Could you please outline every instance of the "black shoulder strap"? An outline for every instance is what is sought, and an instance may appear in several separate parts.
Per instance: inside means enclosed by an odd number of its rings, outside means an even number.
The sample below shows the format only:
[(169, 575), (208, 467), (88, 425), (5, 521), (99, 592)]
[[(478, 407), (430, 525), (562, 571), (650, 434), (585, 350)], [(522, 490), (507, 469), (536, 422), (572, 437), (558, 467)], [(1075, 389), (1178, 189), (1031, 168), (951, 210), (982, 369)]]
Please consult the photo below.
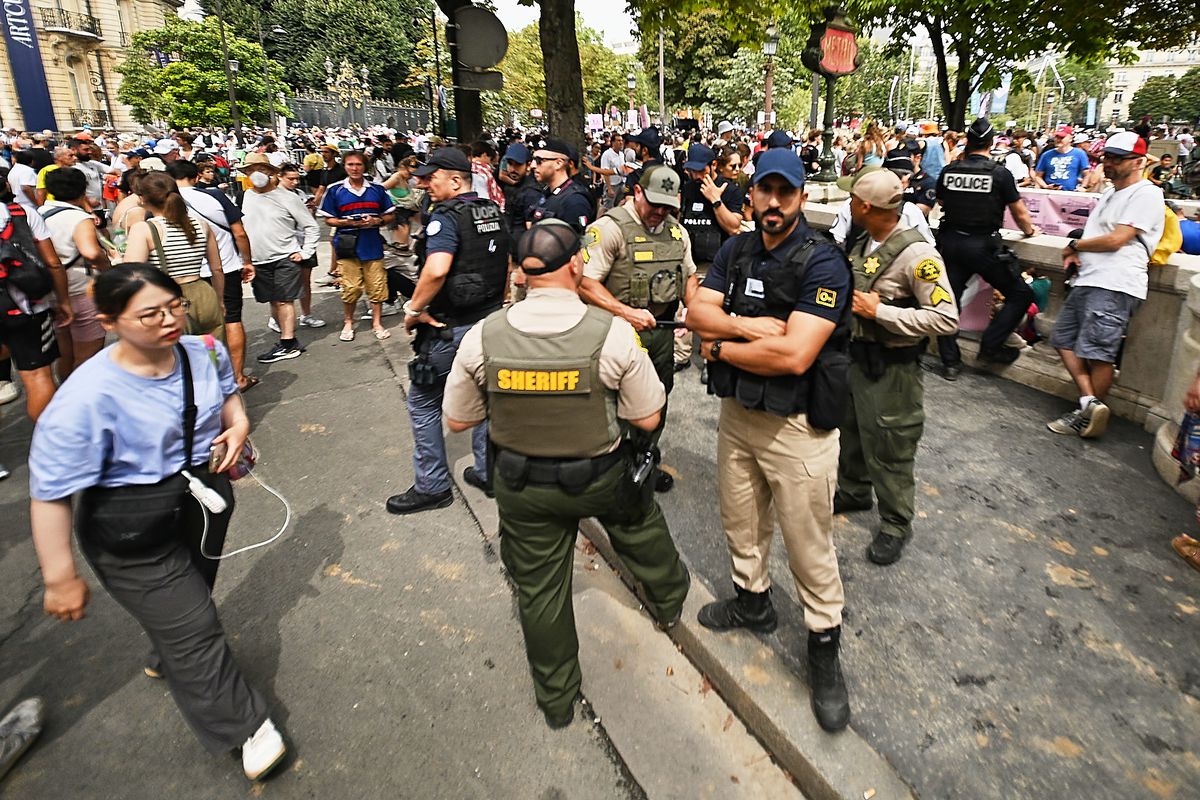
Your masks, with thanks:
[(193, 465), (193, 442), (195, 426), (197, 418), (197, 408), (195, 401), (193, 378), (189, 357), (184, 346), (181, 342), (175, 346), (180, 360), (183, 381), (184, 405), (182, 417), (183, 421), (185, 463), (183, 469), (190, 469)]
[(724, 290), (724, 298), (722, 306), (727, 315), (731, 312), (737, 283), (740, 277), (740, 270), (738, 266), (740, 259), (740, 253), (745, 243), (743, 235), (735, 236), (730, 249), (726, 272), (726, 284)]

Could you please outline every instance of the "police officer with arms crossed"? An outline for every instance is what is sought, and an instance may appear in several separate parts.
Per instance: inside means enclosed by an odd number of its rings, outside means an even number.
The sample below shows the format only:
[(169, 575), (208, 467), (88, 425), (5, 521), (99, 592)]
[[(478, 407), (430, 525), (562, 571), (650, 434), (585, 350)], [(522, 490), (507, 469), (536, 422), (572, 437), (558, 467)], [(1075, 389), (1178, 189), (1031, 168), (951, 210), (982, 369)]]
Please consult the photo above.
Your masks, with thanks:
[(579, 235), (562, 220), (548, 220), (535, 224), (518, 242), (515, 258), (527, 274), (528, 298), (488, 317), (464, 336), (447, 383), (443, 409), (449, 429), (460, 432), (487, 420), (495, 449), (495, 492), (500, 520), (502, 561), (517, 587), (518, 605), (537, 701), (551, 727), (560, 728), (570, 723), (581, 677), (570, 587), (575, 542), (580, 518), (595, 516), (604, 525), (618, 554), (645, 588), (654, 617), (664, 629), (678, 621), (690, 581), (644, 473), (638, 486), (633, 462), (623, 446), (620, 421), (646, 432), (658, 427), (666, 395), (630, 324), (580, 300), (577, 294), (583, 271)]
[(574, 151), (566, 142), (555, 139), (547, 139), (533, 154), (534, 172), (538, 182), (545, 187), (543, 194), (531, 210), (527, 221), (531, 223), (550, 218), (562, 219), (581, 233), (593, 218), (595, 205), (590, 192), (583, 183), (570, 177), (568, 164), (576, 159)]
[(849, 195), (853, 223), (866, 230), (849, 251), (854, 280), (850, 381), (850, 400), (842, 427), (835, 513), (870, 509), (872, 487), (879, 501), (880, 529), (867, 551), (868, 560), (881, 565), (895, 563), (911, 533), (915, 492), (913, 466), (924, 423), (922, 372), (918, 360), (929, 335), (950, 335), (957, 330), (958, 312), (940, 255), (919, 231), (901, 222), (904, 186), (891, 169), (867, 169), (837, 182)]
[[(475, 324), (502, 305), (506, 286), (511, 238), (497, 203), (472, 193), (472, 169), (465, 155), (457, 148), (441, 148), (414, 172), (419, 177), (428, 177), (428, 194), (434, 205), (418, 250), (420, 264), (417, 283), (410, 300), (403, 305), (405, 329), (418, 332), (414, 341), (415, 358), (409, 364), (411, 384), (407, 400), (414, 440), (414, 484), (406, 492), (387, 499), (387, 511), (399, 515), (449, 506), (453, 501), (442, 426), (442, 400), (447, 376), (461, 340)], [(487, 425), (475, 430), (471, 439), (475, 465), (464, 470), (464, 481), (490, 494), (492, 486), (487, 478)]]
[[(689, 148), (687, 160), (683, 165), (685, 177), (682, 185), (680, 221), (689, 236), (698, 276), (702, 279), (720, 246), (729, 238), (740, 231), (744, 198), (737, 185), (716, 174), (717, 153), (705, 145), (695, 144)], [(692, 343), (690, 335), (675, 338), (674, 359), (675, 370), (681, 370), (690, 365)]]
[(770, 633), (778, 624), (770, 597), (769, 550), (776, 520), (780, 526), (808, 628), (808, 659), (812, 706), (819, 724), (829, 732), (846, 727), (851, 712), (838, 654), (844, 596), (832, 534), (840, 423), (845, 409), (845, 359), (852, 285), (847, 257), (834, 245), (817, 242), (803, 218), (805, 168), (791, 149), (770, 149), (762, 155), (752, 179), (751, 199), (757, 231), (736, 236), (721, 247), (688, 312), (688, 327), (701, 336), (701, 355), (709, 361), (709, 389), (721, 398), (717, 457), (721, 515), (731, 559), (736, 596), (704, 606), (697, 617), (703, 626), (719, 631), (741, 628)]
[[(676, 172), (668, 166), (656, 166), (644, 172), (632, 198), (607, 213), (588, 228), (585, 238), (584, 277), (580, 293), (584, 300), (632, 323), (668, 394), (673, 387), (674, 321), (681, 302), (686, 305), (698, 287), (688, 234), (671, 213), (679, 209), (680, 180)], [(667, 472), (659, 471), (655, 479), (656, 490), (666, 492), (673, 486), (673, 479)], [(650, 444), (657, 445), (666, 416), (664, 407), (662, 421), (650, 438)]]
[[(964, 157), (946, 166), (938, 178), (937, 198), (945, 210), (938, 233), (938, 249), (945, 261), (957, 305), (969, 280), (976, 273), (1004, 296), (1005, 302), (982, 334), (979, 351), (980, 359), (1006, 364), (1016, 361), (1021, 350), (1004, 343), (1024, 317), (1033, 298), (1032, 291), (1022, 278), (1014, 256), (1003, 244), (999, 231), (1007, 207), (1026, 238), (1039, 234), (1017, 189), (1012, 173), (989, 156), (995, 131), (987, 119), (981, 117), (973, 122), (966, 132), (966, 148)], [(961, 372), (961, 357), (956, 334), (939, 337), (938, 347), (946, 380), (956, 380)]]

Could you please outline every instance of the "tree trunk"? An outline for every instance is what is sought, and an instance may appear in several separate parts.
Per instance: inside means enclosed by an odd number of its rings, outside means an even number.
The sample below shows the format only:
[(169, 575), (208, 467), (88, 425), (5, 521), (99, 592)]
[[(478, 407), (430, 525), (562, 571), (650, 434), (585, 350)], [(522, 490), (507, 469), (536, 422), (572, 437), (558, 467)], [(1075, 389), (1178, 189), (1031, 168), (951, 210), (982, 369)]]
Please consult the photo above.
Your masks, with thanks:
[(950, 93), (949, 74), (940, 21), (935, 17), (923, 23), (929, 34), (937, 68), (937, 80), (939, 99), (945, 124), (951, 129), (957, 130), (952, 122), (955, 118), (953, 98)]
[(957, 131), (965, 131), (966, 123), (965, 119), (969, 108), (971, 93), (971, 79), (975, 66), (971, 56), (971, 50), (968, 42), (961, 40), (955, 44), (959, 63), (956, 70), (955, 95), (952, 105), (952, 112), (947, 123), (950, 128)]
[(552, 134), (578, 148), (583, 145), (584, 107), (580, 59), (575, 23), (574, 0), (541, 0), (541, 12), (539, 29), (545, 76), (547, 107), (547, 123)]

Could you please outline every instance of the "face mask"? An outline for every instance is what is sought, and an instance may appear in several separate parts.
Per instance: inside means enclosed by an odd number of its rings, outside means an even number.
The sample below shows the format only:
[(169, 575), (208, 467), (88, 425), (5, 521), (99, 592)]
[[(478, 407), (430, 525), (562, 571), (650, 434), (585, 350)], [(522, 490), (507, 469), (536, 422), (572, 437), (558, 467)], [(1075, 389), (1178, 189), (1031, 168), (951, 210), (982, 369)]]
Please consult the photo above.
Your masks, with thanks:
[(263, 172), (259, 171), (254, 171), (249, 177), (250, 183), (256, 188), (264, 188), (270, 183), (270, 176)]

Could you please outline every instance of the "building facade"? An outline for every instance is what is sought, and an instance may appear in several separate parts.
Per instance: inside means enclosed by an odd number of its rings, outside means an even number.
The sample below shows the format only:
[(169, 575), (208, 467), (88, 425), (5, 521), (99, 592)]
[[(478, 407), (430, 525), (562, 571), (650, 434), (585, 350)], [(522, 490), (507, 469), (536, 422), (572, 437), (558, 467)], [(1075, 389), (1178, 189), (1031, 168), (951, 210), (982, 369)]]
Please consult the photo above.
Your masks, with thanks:
[(167, 16), (175, 16), (183, 0), (0, 0), (7, 58), (0, 60), (0, 126), (39, 130), (76, 131), (86, 127), (111, 127), (124, 130), (138, 128), (128, 109), (116, 99), (121, 77), (114, 69), (123, 61), (134, 32), (162, 27)]
[(1120, 122), (1128, 119), (1128, 109), (1136, 92), (1152, 77), (1166, 75), (1178, 78), (1194, 67), (1200, 66), (1200, 43), (1187, 48), (1171, 51), (1137, 51), (1138, 61), (1131, 64), (1121, 64), (1113, 60), (1106, 64), (1112, 75), (1109, 92), (1100, 105), (1098, 122)]

